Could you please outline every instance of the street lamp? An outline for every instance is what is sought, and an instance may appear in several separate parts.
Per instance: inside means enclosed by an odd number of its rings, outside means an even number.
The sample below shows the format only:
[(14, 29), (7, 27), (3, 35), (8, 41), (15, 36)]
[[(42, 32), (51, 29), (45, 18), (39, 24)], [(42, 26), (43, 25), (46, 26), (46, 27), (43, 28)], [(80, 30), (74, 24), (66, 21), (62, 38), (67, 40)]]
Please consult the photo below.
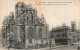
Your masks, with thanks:
[(51, 48), (52, 40), (50, 38), (49, 42), (50, 41), (49, 47), (50, 45), (50, 50), (51, 50)]

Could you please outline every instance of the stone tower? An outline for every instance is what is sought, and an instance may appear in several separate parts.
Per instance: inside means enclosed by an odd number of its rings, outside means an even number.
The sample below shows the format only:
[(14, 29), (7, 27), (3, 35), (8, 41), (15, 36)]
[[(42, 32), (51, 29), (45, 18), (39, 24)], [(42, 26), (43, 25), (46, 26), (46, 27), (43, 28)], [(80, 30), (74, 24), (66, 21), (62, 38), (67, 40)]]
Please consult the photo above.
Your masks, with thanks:
[(75, 31), (76, 29), (76, 22), (72, 21), (71, 24), (71, 31)]

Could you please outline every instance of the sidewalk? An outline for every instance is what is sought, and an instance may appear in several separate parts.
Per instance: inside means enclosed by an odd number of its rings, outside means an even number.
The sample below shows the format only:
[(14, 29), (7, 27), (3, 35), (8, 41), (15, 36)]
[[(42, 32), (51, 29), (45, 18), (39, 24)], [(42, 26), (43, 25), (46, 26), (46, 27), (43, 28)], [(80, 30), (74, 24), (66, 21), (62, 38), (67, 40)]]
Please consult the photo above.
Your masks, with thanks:
[(9, 50), (7, 48), (0, 46), (0, 50)]
[[(43, 48), (33, 49), (18, 49), (10, 48), (10, 50), (50, 50), (50, 49), (50, 47), (46, 47), (47, 48)], [(54, 49), (62, 47), (67, 47), (69, 45), (63, 45), (61, 46), (57, 46), (51, 47), (52, 50), (53, 49)], [(1, 46), (0, 45), (0, 50), (7, 50), (9, 49)]]
[(59, 46), (51, 47), (52, 48), (58, 48), (63, 47), (67, 47), (69, 45), (63, 45)]
[[(46, 47), (47, 48), (43, 48), (33, 49), (27, 49), (30, 50), (50, 50), (50, 49), (50, 47)], [(54, 49), (62, 47), (67, 47), (69, 45), (63, 45), (61, 46), (57, 46), (51, 47), (52, 50), (53, 49)]]

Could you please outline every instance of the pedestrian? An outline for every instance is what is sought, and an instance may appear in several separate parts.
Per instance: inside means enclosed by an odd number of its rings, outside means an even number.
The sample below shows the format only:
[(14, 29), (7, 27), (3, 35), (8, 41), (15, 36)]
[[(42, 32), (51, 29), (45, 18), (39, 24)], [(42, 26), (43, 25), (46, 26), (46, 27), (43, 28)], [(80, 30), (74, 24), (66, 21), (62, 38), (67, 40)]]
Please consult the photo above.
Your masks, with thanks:
[(11, 50), (9, 49), (13, 46), (8, 46), (8, 50)]
[(8, 50), (10, 49), (10, 45), (8, 48)]
[(80, 50), (80, 49), (79, 45), (77, 49)]

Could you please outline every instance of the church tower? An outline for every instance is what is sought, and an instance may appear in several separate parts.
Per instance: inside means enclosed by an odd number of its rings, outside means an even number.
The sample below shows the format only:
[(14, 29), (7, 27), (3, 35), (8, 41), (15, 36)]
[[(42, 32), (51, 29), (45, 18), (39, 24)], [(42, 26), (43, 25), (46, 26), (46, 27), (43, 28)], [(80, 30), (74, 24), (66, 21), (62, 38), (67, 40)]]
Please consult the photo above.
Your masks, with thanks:
[(76, 29), (76, 23), (77, 22), (73, 21), (71, 23), (71, 31), (75, 31)]

